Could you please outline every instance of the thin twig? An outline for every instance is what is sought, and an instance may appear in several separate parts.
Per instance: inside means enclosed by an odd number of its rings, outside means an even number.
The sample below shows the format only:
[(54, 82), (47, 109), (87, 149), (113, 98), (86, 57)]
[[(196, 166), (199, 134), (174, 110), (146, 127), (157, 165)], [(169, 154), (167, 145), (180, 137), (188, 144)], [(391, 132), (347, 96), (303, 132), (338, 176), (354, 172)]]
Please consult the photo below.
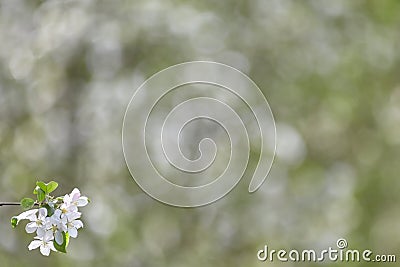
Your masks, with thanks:
[(18, 206), (21, 204), (18, 202), (0, 202), (0, 206)]
[[(19, 206), (21, 205), (20, 202), (0, 202), (0, 207), (3, 206)], [(36, 206), (40, 205), (38, 203), (34, 203), (35, 207)]]

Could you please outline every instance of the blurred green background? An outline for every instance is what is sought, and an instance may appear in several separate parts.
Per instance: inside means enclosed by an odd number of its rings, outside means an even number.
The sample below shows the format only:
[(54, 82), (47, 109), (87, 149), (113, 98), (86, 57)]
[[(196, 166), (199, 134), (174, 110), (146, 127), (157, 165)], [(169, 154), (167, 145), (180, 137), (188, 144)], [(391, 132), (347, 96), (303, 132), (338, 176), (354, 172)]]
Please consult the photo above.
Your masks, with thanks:
[[(1, 0), (0, 8), (0, 201), (15, 201), (30, 195), (37, 179), (58, 181), (60, 186), (55, 193), (64, 194), (77, 187), (93, 200), (90, 205), (82, 209), (85, 226), (78, 239), (72, 240), (67, 255), (54, 253), (47, 259), (36, 250), (30, 253), (27, 248), (32, 236), (25, 233), (23, 227), (11, 230), (10, 217), (22, 211), (17, 207), (0, 207), (0, 266), (255, 266), (294, 266), (294, 263), (258, 262), (256, 254), (265, 244), (274, 249), (324, 249), (335, 245), (338, 238), (345, 237), (353, 249), (370, 249), (375, 253), (400, 255), (400, 178), (400, 1), (263, 1), (184, 1), (180, 0), (96, 1), (37, 1)], [(212, 60), (230, 65), (244, 72), (256, 82), (268, 99), (277, 123), (278, 146), (276, 159), (268, 179), (259, 191), (251, 195), (246, 192), (248, 181), (244, 181), (225, 198), (211, 205), (195, 209), (174, 208), (157, 202), (142, 192), (131, 177), (124, 162), (121, 145), (121, 129), (124, 112), (132, 94), (146, 78), (168, 66), (191, 60)], [(362, 266), (366, 263), (327, 263), (323, 266)], [(313, 266), (310, 262), (296, 265)]]

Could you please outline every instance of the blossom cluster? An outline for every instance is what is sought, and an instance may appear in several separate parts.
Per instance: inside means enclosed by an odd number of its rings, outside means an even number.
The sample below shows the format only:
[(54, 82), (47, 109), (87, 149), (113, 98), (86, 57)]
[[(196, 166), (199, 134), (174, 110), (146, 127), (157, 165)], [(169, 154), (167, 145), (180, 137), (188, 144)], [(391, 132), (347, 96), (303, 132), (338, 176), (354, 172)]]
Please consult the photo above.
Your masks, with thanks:
[[(31, 208), (38, 205), (38, 208), (26, 210), (19, 215), (12, 218), (11, 223), (14, 228), (22, 220), (29, 220), (25, 227), (26, 233), (36, 233), (34, 239), (28, 246), (29, 250), (40, 248), (41, 254), (48, 256), (53, 251), (66, 252), (70, 237), (75, 238), (78, 236), (78, 229), (83, 228), (83, 222), (80, 220), (81, 214), (77, 208), (85, 206), (89, 203), (88, 197), (82, 196), (78, 188), (73, 189), (71, 193), (61, 197), (53, 197), (48, 194), (59, 185), (54, 182), (48, 183), (38, 182), (34, 193), (38, 195), (38, 200), (34, 201), (30, 199), (23, 199), (20, 204), (26, 208)], [(48, 185), (52, 183), (53, 187)]]

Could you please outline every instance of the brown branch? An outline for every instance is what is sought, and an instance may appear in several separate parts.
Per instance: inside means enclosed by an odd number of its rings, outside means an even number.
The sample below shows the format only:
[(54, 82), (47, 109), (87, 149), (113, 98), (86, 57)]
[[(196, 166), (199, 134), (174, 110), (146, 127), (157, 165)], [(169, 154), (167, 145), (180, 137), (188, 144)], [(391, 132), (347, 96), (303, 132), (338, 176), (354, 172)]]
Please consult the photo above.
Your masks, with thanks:
[[(20, 202), (0, 202), (0, 207), (3, 206), (20, 206)], [(38, 203), (34, 203), (34, 206), (38, 206), (39, 205)]]
[(0, 206), (18, 206), (21, 204), (18, 202), (0, 202)]

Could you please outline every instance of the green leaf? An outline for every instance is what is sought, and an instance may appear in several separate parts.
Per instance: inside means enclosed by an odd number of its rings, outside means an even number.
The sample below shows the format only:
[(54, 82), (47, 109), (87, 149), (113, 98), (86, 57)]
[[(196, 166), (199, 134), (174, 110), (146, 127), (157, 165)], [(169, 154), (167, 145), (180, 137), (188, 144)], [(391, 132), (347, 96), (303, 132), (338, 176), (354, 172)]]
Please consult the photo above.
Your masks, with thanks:
[(55, 210), (55, 209), (47, 204), (43, 206), (43, 207), (47, 209), (47, 216), (49, 217), (53, 215)]
[(69, 241), (69, 234), (64, 232), (62, 232), (63, 238), (63, 243), (61, 245), (59, 244), (54, 240), (53, 241), (54, 246), (57, 251), (64, 253), (68, 252), (66, 250), (67, 245), (68, 247)]
[(48, 194), (52, 192), (58, 187), (58, 183), (56, 182), (52, 181), (47, 184), (46, 185), (46, 193)]
[(12, 217), (11, 220), (11, 224), (12, 228), (15, 228), (16, 227), (18, 223), (18, 219), (16, 217)]
[(35, 202), (33, 199), (29, 198), (26, 198), (22, 199), (20, 203), (23, 209), (27, 210), (33, 207), (33, 206)]
[(40, 188), (38, 188), (37, 191), (37, 198), (38, 202), (41, 202), (45, 200), (46, 195), (44, 191)]
[(37, 195), (38, 193), (38, 189), (41, 189), (37, 186), (36, 186), (33, 192), (33, 194)]
[(36, 182), (36, 184), (39, 188), (43, 190), (46, 195), (47, 191), (47, 187), (45, 183), (41, 181), (37, 181), (39, 182)]

